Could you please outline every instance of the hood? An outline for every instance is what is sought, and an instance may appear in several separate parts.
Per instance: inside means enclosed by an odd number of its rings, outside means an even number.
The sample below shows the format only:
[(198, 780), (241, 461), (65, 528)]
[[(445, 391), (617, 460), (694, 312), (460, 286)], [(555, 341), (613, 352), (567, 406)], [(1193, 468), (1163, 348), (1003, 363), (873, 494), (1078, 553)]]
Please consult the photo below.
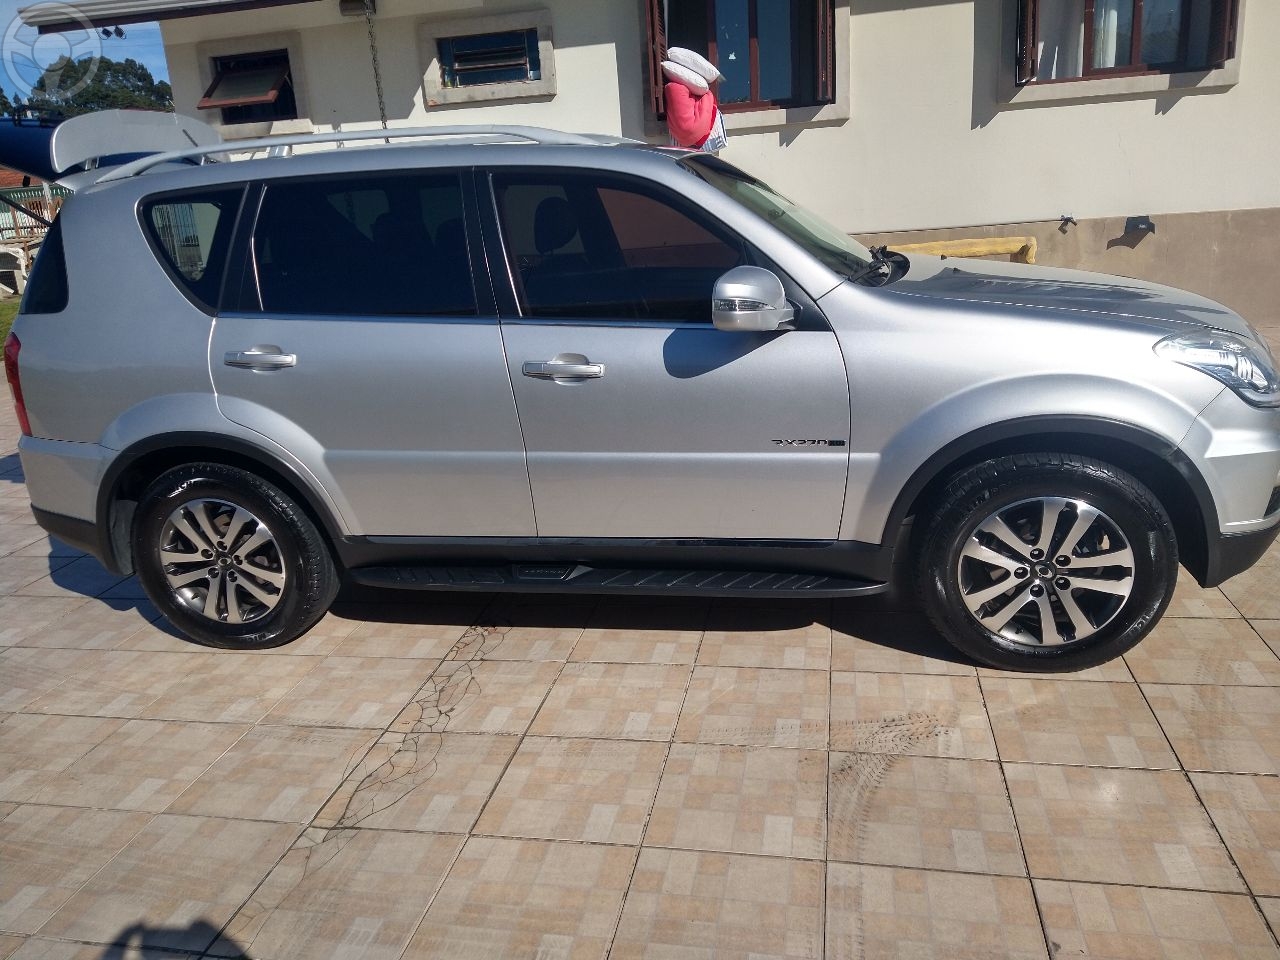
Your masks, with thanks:
[(1256, 335), (1240, 316), (1220, 304), (1199, 295), (1150, 282), (1075, 270), (953, 258), (946, 259), (912, 254), (908, 275), (888, 286), (877, 289), (882, 293), (933, 300), (995, 305), (1050, 312), (1059, 320), (1074, 314), (1082, 320), (1116, 321), (1147, 326), (1168, 333), (1187, 332), (1191, 328), (1213, 327), (1257, 339)]

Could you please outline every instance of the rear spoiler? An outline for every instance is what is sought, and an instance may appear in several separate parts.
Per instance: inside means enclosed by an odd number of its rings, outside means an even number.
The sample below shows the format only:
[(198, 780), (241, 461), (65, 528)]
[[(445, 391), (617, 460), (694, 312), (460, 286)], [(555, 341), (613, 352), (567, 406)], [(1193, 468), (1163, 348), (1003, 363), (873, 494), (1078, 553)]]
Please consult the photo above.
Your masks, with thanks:
[(195, 119), (168, 112), (129, 110), (109, 110), (79, 116), (57, 123), (40, 120), (0, 120), (0, 164), (34, 177), (63, 184), (72, 190), (96, 181), (101, 174), (83, 176), (87, 172), (115, 166), (153, 154), (211, 146), (222, 142), (222, 138), (214, 128)]

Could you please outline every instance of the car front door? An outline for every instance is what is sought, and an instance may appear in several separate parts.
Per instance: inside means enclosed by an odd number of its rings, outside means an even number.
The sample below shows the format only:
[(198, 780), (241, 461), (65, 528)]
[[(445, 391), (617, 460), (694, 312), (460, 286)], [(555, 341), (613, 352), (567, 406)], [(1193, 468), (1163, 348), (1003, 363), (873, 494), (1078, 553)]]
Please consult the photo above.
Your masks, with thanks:
[(380, 536), (531, 536), (534, 524), (523, 446), (490, 291), (474, 282), (469, 243), (477, 234), (458, 172), (417, 171), (268, 181), (256, 210), (241, 289), (227, 294), (236, 307), (218, 315), (210, 345), (210, 367), (223, 415), (291, 449), (330, 489), (351, 533)]
[(835, 336), (812, 303), (802, 310), (795, 330), (771, 333), (725, 332), (711, 324), (712, 287), (718, 275), (744, 262), (766, 266), (745, 242), (671, 190), (646, 180), (597, 171), (494, 170), (487, 175), (494, 200), (488, 225), (493, 259), (506, 258), (510, 282), (501, 328), (524, 437), (539, 536), (555, 538), (833, 540), (839, 531), (848, 463), (849, 395), (844, 363)]

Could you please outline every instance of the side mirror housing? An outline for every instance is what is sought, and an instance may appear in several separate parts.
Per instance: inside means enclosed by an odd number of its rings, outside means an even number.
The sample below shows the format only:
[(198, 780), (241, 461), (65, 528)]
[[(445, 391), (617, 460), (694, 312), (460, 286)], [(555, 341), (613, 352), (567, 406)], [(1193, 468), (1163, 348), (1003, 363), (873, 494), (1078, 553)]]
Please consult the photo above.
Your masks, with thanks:
[(794, 309), (787, 301), (783, 284), (777, 276), (765, 269), (753, 266), (738, 266), (723, 274), (715, 283), (712, 296), (712, 314), (714, 326), (718, 329), (728, 331), (775, 331), (782, 329), (794, 319)]

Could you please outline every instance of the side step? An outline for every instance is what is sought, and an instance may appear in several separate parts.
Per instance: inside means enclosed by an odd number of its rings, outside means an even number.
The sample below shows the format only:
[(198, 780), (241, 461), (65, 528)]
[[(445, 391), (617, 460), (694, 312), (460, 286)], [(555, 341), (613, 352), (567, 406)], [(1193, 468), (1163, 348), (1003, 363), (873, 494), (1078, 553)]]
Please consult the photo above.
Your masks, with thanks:
[(484, 567), (443, 567), (421, 566), (365, 567), (348, 571), (351, 581), (367, 586), (416, 590), (497, 592), (525, 592), (742, 597), (840, 597), (877, 594), (887, 589), (887, 584), (820, 574), (680, 569), (607, 569), (575, 564), (518, 564)]

